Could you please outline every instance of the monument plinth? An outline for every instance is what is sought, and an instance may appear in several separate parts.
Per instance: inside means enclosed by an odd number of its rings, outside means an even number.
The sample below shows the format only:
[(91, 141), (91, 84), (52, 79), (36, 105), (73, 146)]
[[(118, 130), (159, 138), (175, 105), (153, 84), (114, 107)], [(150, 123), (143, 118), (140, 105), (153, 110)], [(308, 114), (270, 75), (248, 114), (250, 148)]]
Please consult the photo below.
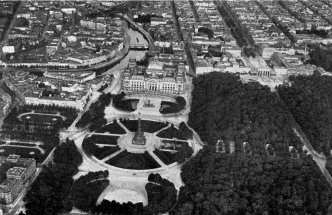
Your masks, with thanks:
[(145, 145), (146, 143), (146, 138), (144, 134), (144, 132), (142, 132), (141, 127), (141, 120), (142, 119), (138, 118), (138, 128), (136, 133), (135, 131), (135, 134), (133, 138), (132, 143), (134, 145)]

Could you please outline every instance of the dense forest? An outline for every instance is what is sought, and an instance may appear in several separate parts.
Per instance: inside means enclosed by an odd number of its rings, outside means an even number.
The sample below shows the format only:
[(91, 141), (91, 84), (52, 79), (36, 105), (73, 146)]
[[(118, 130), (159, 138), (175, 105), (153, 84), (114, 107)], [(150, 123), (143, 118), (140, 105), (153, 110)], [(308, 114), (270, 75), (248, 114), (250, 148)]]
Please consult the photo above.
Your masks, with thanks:
[(295, 159), (280, 156), (272, 157), (255, 155), (251, 156), (240, 154), (233, 154), (215, 153), (213, 148), (208, 146), (197, 155), (192, 161), (185, 164), (181, 176), (186, 186), (181, 187), (179, 200), (176, 208), (170, 212), (171, 215), (212, 215), (227, 214), (231, 215), (256, 214), (327, 214), (328, 207), (331, 203), (331, 189), (325, 179), (312, 159), (303, 155), (304, 157), (299, 159)]
[(109, 172), (107, 171), (101, 171), (97, 172), (90, 172), (86, 175), (82, 176), (74, 182), (72, 187), (71, 190), (71, 200), (74, 206), (81, 210), (86, 212), (90, 212), (95, 208), (96, 204), (98, 198), (104, 190), (109, 184), (109, 182), (107, 178), (109, 176)]
[[(332, 190), (312, 158), (301, 151), (301, 143), (292, 131), (293, 119), (285, 105), (278, 99), (277, 94), (271, 92), (268, 88), (256, 83), (242, 83), (238, 77), (230, 74), (212, 73), (198, 77), (194, 81), (194, 87), (192, 105), (192, 110), (189, 116), (189, 125), (195, 129), (203, 141), (208, 144), (196, 157), (184, 165), (181, 176), (185, 185), (181, 188), (177, 206), (170, 211), (170, 215), (213, 214), (327, 214), (331, 201)], [(216, 143), (224, 143), (228, 149), (221, 152), (215, 149)], [(292, 157), (289, 149), (292, 144), (297, 150), (297, 156)], [(267, 153), (266, 146), (272, 145), (274, 153)], [(235, 150), (230, 149), (233, 142)]]
[(78, 172), (78, 167), (82, 162), (82, 158), (73, 141), (66, 140), (68, 141), (59, 145), (54, 152), (53, 162), (44, 168), (30, 188), (24, 198), (26, 211), (26, 215), (35, 215), (46, 214), (50, 215), (57, 214), (61, 212), (67, 212), (71, 211), (73, 204), (71, 200), (70, 193), (71, 188), (74, 181), (72, 177), (74, 175)]
[(148, 206), (146, 207), (146, 211), (148, 214), (152, 214), (165, 213), (176, 203), (176, 197), (177, 191), (173, 183), (163, 178), (158, 174), (150, 174), (148, 178), (149, 182), (150, 183), (147, 183), (145, 187), (148, 195)]
[(316, 65), (316, 66), (324, 68), (327, 71), (332, 71), (332, 60), (331, 62), (332, 56), (332, 46), (326, 46), (316, 45), (318, 44), (312, 45), (311, 43), (310, 48), (310, 52), (309, 54), (310, 58), (307, 63)]
[(331, 110), (332, 100), (332, 77), (328, 76), (321, 76), (316, 74), (311, 76), (293, 76), (289, 78), (289, 83), (283, 85), (278, 87), (278, 92), (281, 97), (288, 107), (297, 122), (301, 127), (316, 151), (325, 153), (325, 155), (329, 155), (331, 150), (332, 130), (332, 114)]
[(281, 154), (288, 153), (289, 146), (293, 146), (299, 151), (301, 151), (302, 144), (292, 131), (292, 119), (288, 110), (278, 99), (277, 95), (271, 92), (267, 86), (263, 86), (256, 82), (252, 82), (243, 84), (239, 77), (231, 74), (215, 73), (211, 73), (203, 76), (199, 76), (193, 81), (194, 86), (191, 113), (190, 111), (188, 124), (198, 133), (203, 141), (210, 145), (215, 145), (218, 140), (222, 140), (226, 143), (226, 147), (229, 147), (230, 143), (234, 142), (236, 152), (244, 152), (243, 142), (248, 142), (251, 147), (252, 153), (262, 154), (266, 154), (266, 147), (269, 145), (273, 147), (277, 154)]

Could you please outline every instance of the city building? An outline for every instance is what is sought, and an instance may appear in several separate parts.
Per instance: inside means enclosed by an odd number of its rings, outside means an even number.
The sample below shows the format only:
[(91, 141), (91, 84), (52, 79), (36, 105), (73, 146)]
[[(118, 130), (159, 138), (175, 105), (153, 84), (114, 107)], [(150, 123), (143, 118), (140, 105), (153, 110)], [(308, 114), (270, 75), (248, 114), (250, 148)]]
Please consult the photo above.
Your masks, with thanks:
[(177, 94), (183, 94), (185, 91), (185, 87), (187, 82), (186, 75), (186, 71), (185, 67), (183, 63), (175, 64), (165, 64), (159, 61), (154, 59), (149, 64), (146, 68), (139, 66), (137, 66), (135, 60), (130, 60), (128, 66), (125, 70), (123, 74), (122, 90), (126, 92), (147, 92), (154, 93)]
[(67, 81), (72, 81), (78, 83), (83, 83), (92, 80), (96, 78), (96, 73), (94, 72), (45, 72), (44, 75), (44, 77), (56, 79)]
[(10, 107), (11, 101), (11, 100), (10, 96), (2, 95), (0, 98), (0, 116), (2, 115), (6, 115), (8, 112)]
[(20, 155), (11, 154), (8, 157), (0, 156), (0, 168), (4, 168), (4, 172), (6, 172), (6, 176), (0, 184), (0, 206), (2, 210), (6, 211), (11, 208), (12, 204), (21, 193), (31, 184), (31, 180), (36, 171), (36, 163), (35, 159), (31, 158), (21, 158)]
[(71, 81), (61, 80), (66, 76), (61, 76), (60, 79), (55, 79), (56, 75), (52, 78), (42, 77), (31, 75), (26, 72), (18, 71), (16, 72), (8, 73), (4, 76), (4, 80), (6, 84), (10, 89), (16, 93), (20, 100), (27, 104), (34, 104), (55, 105), (65, 107), (70, 107), (75, 108), (82, 111), (92, 93), (92, 88), (91, 84), (79, 84), (75, 81)]

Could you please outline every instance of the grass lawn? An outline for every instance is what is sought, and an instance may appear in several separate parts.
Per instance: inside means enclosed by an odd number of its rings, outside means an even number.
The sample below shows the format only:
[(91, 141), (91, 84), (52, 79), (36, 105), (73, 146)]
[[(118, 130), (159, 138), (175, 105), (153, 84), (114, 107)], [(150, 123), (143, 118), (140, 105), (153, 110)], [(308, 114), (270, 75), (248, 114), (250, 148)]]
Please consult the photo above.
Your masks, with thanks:
[[(146, 120), (141, 120), (141, 123), (142, 131), (149, 133), (153, 133), (167, 126), (168, 124), (161, 122)], [(138, 128), (138, 120), (123, 120), (125, 121), (121, 121), (121, 122), (126, 128), (132, 132), (136, 132)]]
[(136, 132), (138, 127), (138, 120), (123, 120), (125, 121), (121, 121), (121, 122), (126, 128), (132, 132)]
[(45, 147), (45, 154), (41, 154), (41, 153), (38, 149), (32, 148), (13, 147), (11, 146), (4, 146), (0, 147), (0, 156), (7, 156), (11, 154), (15, 154), (19, 155), (23, 158), (34, 158), (37, 162), (38, 163), (42, 163), (48, 155), (52, 149), (52, 148), (47, 149), (47, 151)]
[(49, 124), (54, 124), (60, 121), (61, 123), (62, 119), (62, 118), (58, 116), (45, 115), (39, 114), (28, 114), (23, 116), (22, 115), (21, 120), (24, 122), (28, 122), (36, 124), (39, 124), (41, 122)]
[(49, 114), (57, 114), (58, 112), (57, 111), (45, 110), (36, 110), (35, 113), (39, 113), (44, 114), (42, 113)]
[(94, 143), (90, 143), (86, 141), (83, 141), (82, 147), (85, 153), (89, 156), (94, 156), (98, 159), (102, 159), (116, 152), (121, 149), (117, 146), (111, 147), (99, 147)]
[(187, 139), (183, 133), (184, 132), (182, 132), (174, 127), (169, 127), (168, 129), (164, 130), (156, 135), (161, 138), (168, 138), (173, 139), (171, 138), (176, 138), (180, 140), (187, 140)]
[(124, 151), (119, 154), (108, 161), (106, 163), (120, 168), (131, 169), (142, 170), (147, 169), (151, 169), (160, 167), (160, 166), (151, 156), (147, 151), (143, 154), (138, 154), (130, 153), (126, 151)]
[(117, 145), (117, 141), (119, 138), (120, 137), (112, 136), (96, 135), (92, 135), (90, 138), (93, 143), (98, 144), (98, 143), (100, 144)]
[(166, 151), (161, 151), (157, 149), (154, 150), (156, 151), (153, 151), (154, 154), (159, 157), (162, 161), (163, 162), (167, 165), (171, 164), (175, 162), (176, 162), (175, 159), (175, 152), (174, 154), (170, 152)]
[(14, 145), (19, 146), (24, 146), (33, 147), (37, 145), (35, 144), (24, 143), (16, 142), (10, 142), (9, 145), (11, 145), (16, 146)]
[(114, 123), (111, 123), (102, 127), (102, 128), (97, 130), (96, 133), (102, 133), (109, 132), (113, 134), (124, 134), (126, 133), (124, 129), (116, 122), (112, 122)]
[(143, 120), (141, 121), (142, 127), (142, 131), (150, 133), (153, 133), (167, 126), (168, 124), (161, 122), (151, 121), (147, 120)]

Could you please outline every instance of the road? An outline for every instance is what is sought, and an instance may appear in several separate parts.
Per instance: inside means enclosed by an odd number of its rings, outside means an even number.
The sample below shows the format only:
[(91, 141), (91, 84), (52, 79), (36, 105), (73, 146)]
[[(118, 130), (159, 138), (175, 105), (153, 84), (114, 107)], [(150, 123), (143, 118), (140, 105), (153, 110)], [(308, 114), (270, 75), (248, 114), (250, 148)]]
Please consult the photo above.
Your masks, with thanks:
[[(92, 103), (93, 103), (98, 100), (98, 99), (101, 94), (102, 93), (97, 92), (93, 92), (93, 93), (89, 101), (86, 105), (83, 111), (80, 112), (78, 116), (74, 121), (70, 127), (69, 126), (68, 130), (75, 130), (76, 125), (77, 123), (81, 118), (86, 111), (88, 111), (88, 110)], [(120, 71), (117, 71), (114, 75), (114, 79), (113, 79), (110, 87), (107, 88), (102, 92), (107, 93), (112, 93), (120, 84), (121, 86), (121, 75)]]
[(2, 52), (3, 45), (4, 46), (6, 44), (9, 38), (8, 36), (11, 30), (14, 26), (15, 22), (17, 18), (17, 14), (21, 7), (21, 3), (23, 2), (20, 1), (16, 4), (18, 4), (15, 9), (14, 13), (12, 15), (9, 26), (8, 27), (3, 33), (2, 37), (2, 41), (0, 43), (0, 55), (4, 54)]
[(39, 38), (44, 38), (46, 31), (47, 31), (50, 24), (50, 22), (51, 16), (49, 12), (47, 14), (46, 22), (44, 27), (41, 33)]
[(329, 172), (327, 171), (326, 166), (327, 159), (326, 158), (324, 155), (320, 154), (316, 151), (315, 151), (307, 138), (301, 129), (296, 126), (292, 128), (293, 129), (296, 135), (300, 138), (302, 143), (305, 145), (305, 149), (307, 150), (310, 155), (312, 155), (313, 159), (316, 163), (319, 168), (327, 181), (329, 184), (331, 188), (332, 186), (332, 178)]
[(116, 64), (119, 62), (128, 54), (130, 45), (129, 43), (130, 39), (130, 37), (129, 35), (125, 35), (125, 41), (124, 47), (120, 53), (113, 58), (108, 61), (102, 63), (96, 64), (86, 68), (68, 69), (51, 69), (47, 71), (49, 72), (78, 72), (89, 71), (99, 69)]
[[(309, 153), (313, 158), (319, 168), (326, 179), (330, 186), (331, 188), (332, 186), (332, 178), (330, 174), (327, 170), (326, 168), (326, 164), (327, 160), (324, 154), (322, 152), (321, 154), (316, 151), (312, 146), (309, 140), (306, 136), (302, 129), (297, 123), (294, 117), (290, 114), (295, 125), (293, 126), (293, 130), (298, 137), (299, 137), (301, 141), (304, 145), (304, 149), (308, 151), (308, 155)], [(287, 108), (287, 106), (282, 99), (279, 94), (278, 91), (275, 91), (276, 94), (280, 102), (283, 103)]]
[[(87, 68), (69, 69), (64, 70), (58, 69), (52, 69), (48, 71), (50, 72), (76, 72), (89, 71), (97, 69), (100, 69), (111, 65), (116, 64), (122, 60), (128, 53), (130, 48), (130, 35), (126, 34), (125, 37), (125, 41), (124, 48), (121, 52), (121, 53), (109, 61), (106, 62), (93, 65)], [(154, 46), (154, 42), (152, 38), (148, 32), (147, 32), (141, 27), (127, 16), (120, 13), (115, 13), (114, 15), (124, 20), (135, 30), (139, 31), (148, 41), (150, 51)]]
[(78, 116), (71, 125), (68, 129), (69, 130), (75, 130), (76, 125), (77, 123), (81, 118), (86, 111), (88, 111), (89, 108), (91, 104), (98, 100), (98, 99), (101, 94), (102, 93), (97, 92), (93, 92), (91, 97), (90, 98), (89, 102), (88, 102), (84, 108), (84, 110), (80, 112)]

